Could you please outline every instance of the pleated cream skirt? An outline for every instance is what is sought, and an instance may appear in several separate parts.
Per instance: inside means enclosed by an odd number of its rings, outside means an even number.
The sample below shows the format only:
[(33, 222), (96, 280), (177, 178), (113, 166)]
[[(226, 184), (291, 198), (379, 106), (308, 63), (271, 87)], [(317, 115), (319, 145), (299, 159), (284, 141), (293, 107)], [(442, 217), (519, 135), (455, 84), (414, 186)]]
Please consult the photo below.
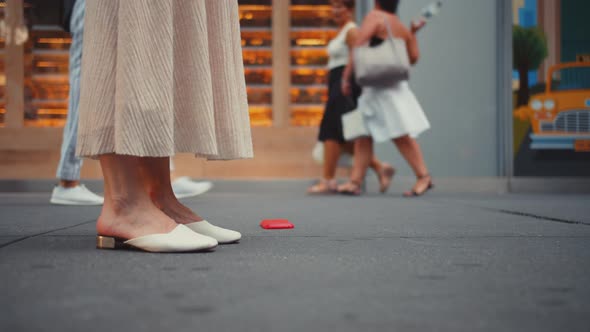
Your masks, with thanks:
[(87, 0), (86, 7), (77, 154), (86, 157), (95, 157), (102, 154), (113, 153), (124, 155), (162, 157), (184, 152), (211, 159), (235, 159), (252, 157), (253, 153), (242, 57), (237, 0)]

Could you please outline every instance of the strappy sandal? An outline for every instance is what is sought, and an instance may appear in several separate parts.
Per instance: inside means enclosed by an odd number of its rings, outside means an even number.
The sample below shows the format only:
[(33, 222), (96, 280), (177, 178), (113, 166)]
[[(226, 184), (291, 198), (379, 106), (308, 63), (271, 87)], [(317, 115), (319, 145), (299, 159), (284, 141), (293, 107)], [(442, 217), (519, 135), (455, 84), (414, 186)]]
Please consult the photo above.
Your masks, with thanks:
[(392, 180), (395, 175), (396, 171), (392, 166), (386, 163), (383, 163), (382, 169), (380, 173), (378, 174), (380, 185), (380, 191), (382, 194), (387, 192), (391, 184)]
[(429, 191), (430, 190), (434, 188), (434, 184), (433, 184), (431, 176), (428, 174), (416, 178), (418, 179), (418, 181), (428, 178), (429, 180), (427, 187), (423, 191), (419, 192), (413, 190), (409, 192), (404, 193), (404, 196), (409, 198), (412, 197), (418, 197), (423, 195)]
[(338, 190), (337, 190), (339, 194), (353, 196), (357, 196), (361, 195), (361, 184), (357, 182), (353, 181), (350, 181), (342, 185), (338, 186)]
[(337, 192), (337, 183), (336, 181), (332, 179), (332, 180), (321, 179), (317, 184), (313, 185), (307, 189), (307, 193), (311, 195), (320, 195), (333, 194)]

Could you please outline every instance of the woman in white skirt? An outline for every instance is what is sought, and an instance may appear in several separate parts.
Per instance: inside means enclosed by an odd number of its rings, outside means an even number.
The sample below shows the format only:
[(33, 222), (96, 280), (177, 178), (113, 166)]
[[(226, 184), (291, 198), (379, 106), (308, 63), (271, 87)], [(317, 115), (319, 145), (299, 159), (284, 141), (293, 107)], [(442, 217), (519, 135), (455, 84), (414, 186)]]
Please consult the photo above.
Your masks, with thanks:
[[(355, 142), (355, 160), (352, 174), (349, 182), (339, 187), (339, 192), (346, 194), (359, 195), (361, 185), (366, 173), (368, 163), (371, 159), (373, 154), (373, 142), (381, 142), (392, 140), (411, 167), (417, 177), (417, 181), (412, 190), (403, 194), (409, 197), (420, 196), (433, 187), (432, 179), (425, 164), (420, 147), (415, 138), (431, 126), (416, 98), (410, 89), (406, 80), (399, 82), (392, 82), (392, 86), (384, 87), (364, 87), (357, 106), (363, 113), (363, 117), (370, 136), (358, 138)], [(425, 23), (413, 24), (411, 30), (407, 29), (396, 15), (399, 0), (376, 0), (374, 10), (369, 13), (364, 20), (358, 34), (356, 46), (369, 44), (374, 47), (390, 37), (386, 24), (390, 26), (393, 37), (403, 39), (406, 43), (410, 63), (415, 64), (419, 57), (419, 50), (415, 34)], [(352, 60), (343, 75), (352, 75)], [(347, 86), (343, 86), (343, 92), (347, 95), (350, 91)]]
[[(350, 81), (352, 94), (348, 97), (343, 95), (341, 90), (343, 73), (349, 58), (349, 50), (353, 47), (357, 29), (356, 25), (353, 20), (355, 4), (355, 0), (331, 0), (332, 12), (332, 19), (339, 27), (339, 32), (328, 44), (327, 51), (329, 56), (328, 65), (329, 72), (328, 77), (328, 98), (320, 126), (318, 140), (323, 142), (323, 177), (315, 184), (308, 188), (308, 194), (328, 194), (337, 193), (336, 171), (342, 150), (352, 154), (353, 144), (344, 140), (342, 129), (342, 115), (354, 109), (361, 91), (360, 87), (354, 82), (352, 77)], [(396, 170), (390, 165), (373, 158), (368, 166), (373, 169), (378, 178), (382, 194), (387, 191)]]
[(105, 180), (105, 201), (97, 223), (97, 246), (102, 249), (133, 248), (155, 252), (171, 252), (208, 250), (220, 244), (238, 241), (242, 234), (212, 225), (178, 201), (171, 188), (169, 168), (170, 155), (185, 152), (210, 159), (226, 159), (249, 158), (253, 155), (242, 59), (237, 0), (195, 1), (163, 0), (156, 1), (134, 0), (87, 0), (83, 53), (79, 127), (77, 155), (99, 159)]

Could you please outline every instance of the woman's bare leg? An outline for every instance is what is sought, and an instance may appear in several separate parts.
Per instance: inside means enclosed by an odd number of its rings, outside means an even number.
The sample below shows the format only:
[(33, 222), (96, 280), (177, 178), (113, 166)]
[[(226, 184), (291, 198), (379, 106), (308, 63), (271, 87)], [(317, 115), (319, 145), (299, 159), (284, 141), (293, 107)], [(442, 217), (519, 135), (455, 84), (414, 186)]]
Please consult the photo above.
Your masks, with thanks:
[(371, 161), (373, 154), (373, 148), (372, 139), (368, 137), (362, 137), (355, 140), (354, 145), (354, 153), (353, 166), (349, 182), (338, 186), (338, 190), (340, 193), (358, 195), (361, 193), (361, 186), (364, 181), (365, 175)]
[(325, 180), (334, 180), (337, 168), (337, 164), (340, 157), (341, 151), (341, 144), (334, 140), (325, 140), (324, 143), (324, 155), (323, 176)]
[[(369, 164), (369, 168), (373, 170), (375, 172), (381, 182), (381, 179), (384, 172), (392, 168), (392, 166), (384, 162), (380, 161), (374, 153), (373, 153)], [(354, 155), (354, 143), (352, 142), (347, 142), (342, 145), (342, 150), (350, 154), (350, 155)]]
[(406, 160), (414, 172), (417, 178), (417, 181), (412, 190), (417, 193), (421, 193), (425, 191), (431, 183), (431, 179), (427, 168), (419, 145), (416, 140), (408, 135), (394, 139), (393, 141), (402, 155)]
[(341, 144), (334, 140), (327, 140), (323, 141), (324, 149), (323, 178), (317, 183), (308, 188), (307, 192), (311, 194), (317, 194), (332, 193), (336, 188), (336, 184), (335, 177), (337, 168), (337, 164), (340, 157), (341, 149)]
[(145, 158), (140, 165), (140, 169), (146, 180), (146, 191), (150, 193), (150, 196), (154, 204), (160, 208), (164, 213), (176, 222), (180, 224), (185, 224), (203, 220), (200, 216), (184, 205), (176, 198), (172, 189), (170, 174), (170, 164), (169, 157), (163, 157), (159, 158)]
[(177, 224), (157, 207), (152, 201), (146, 189), (147, 180), (139, 170), (141, 165), (147, 158), (110, 154), (106, 154), (99, 157), (104, 179), (105, 189), (104, 204), (100, 215), (97, 221), (97, 231), (99, 235), (128, 239), (151, 234), (167, 233), (173, 230)]

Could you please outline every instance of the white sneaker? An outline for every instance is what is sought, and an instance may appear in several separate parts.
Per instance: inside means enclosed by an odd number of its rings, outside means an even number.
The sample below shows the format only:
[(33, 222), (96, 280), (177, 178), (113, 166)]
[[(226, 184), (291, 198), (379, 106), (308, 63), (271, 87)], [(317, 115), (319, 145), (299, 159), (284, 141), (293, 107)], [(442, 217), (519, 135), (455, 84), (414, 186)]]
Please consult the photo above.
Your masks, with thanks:
[(177, 198), (184, 198), (191, 197), (203, 194), (210, 190), (213, 186), (212, 182), (206, 181), (193, 181), (188, 177), (180, 177), (173, 181), (172, 182), (172, 188), (174, 193)]
[(53, 189), (50, 201), (50, 203), (54, 204), (63, 205), (102, 205), (104, 202), (104, 198), (100, 196), (95, 194), (88, 189), (82, 184), (78, 185), (78, 186), (70, 188), (66, 188), (58, 185)]

